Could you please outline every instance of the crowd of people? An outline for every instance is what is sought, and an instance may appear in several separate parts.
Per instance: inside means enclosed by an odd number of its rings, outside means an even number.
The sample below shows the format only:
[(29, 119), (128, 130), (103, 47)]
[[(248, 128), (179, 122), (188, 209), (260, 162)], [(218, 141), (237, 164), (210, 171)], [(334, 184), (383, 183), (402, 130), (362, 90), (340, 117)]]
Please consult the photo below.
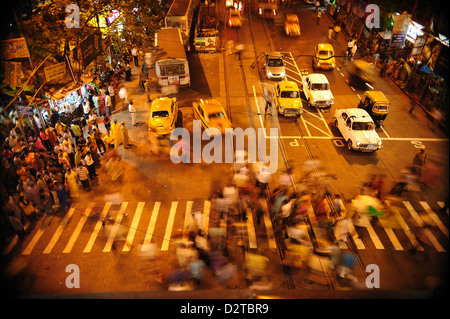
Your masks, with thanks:
[(102, 120), (104, 127), (99, 126), (98, 119), (92, 111), (86, 121), (76, 117), (69, 125), (58, 121), (54, 127), (48, 125), (37, 134), (30, 130), (26, 141), (13, 130), (2, 149), (2, 167), (4, 191), (4, 195), (1, 199), (3, 211), (2, 218), (3, 234), (10, 234), (12, 230), (22, 236), (24, 232), (24, 224), (35, 219), (45, 213), (54, 213), (60, 209), (66, 211), (69, 207), (71, 202), (77, 202), (80, 196), (80, 190), (89, 191), (97, 184), (97, 171), (102, 165), (101, 157), (113, 153), (124, 140), (124, 135), (128, 137), (127, 129), (124, 121), (120, 124), (115, 120), (111, 123), (110, 117), (105, 115)]
[[(102, 165), (112, 180), (116, 180), (121, 177), (121, 171), (116, 164), (120, 159), (117, 153), (117, 147), (122, 144), (127, 149), (131, 144), (125, 122), (118, 123), (116, 119), (112, 120), (111, 115), (116, 106), (116, 90), (121, 86), (119, 97), (125, 94), (126, 88), (119, 83), (124, 71), (123, 62), (130, 63), (131, 59), (126, 53), (123, 60), (111, 65), (108, 61), (104, 69), (95, 63), (93, 71), (95, 78), (88, 90), (88, 97), (81, 100), (80, 113), (75, 112), (69, 117), (52, 118), (53, 125), (47, 123), (39, 128), (38, 132), (30, 128), (26, 129), (24, 137), (17, 128), (12, 128), (1, 149), (1, 168), (4, 189), (0, 198), (3, 214), (1, 214), (2, 240), (3, 245), (13, 234), (18, 234), (19, 238), (23, 238), (26, 224), (31, 223), (44, 213), (55, 213), (68, 210), (72, 202), (79, 201), (81, 191), (89, 192), (98, 184), (97, 171)], [(125, 95), (123, 103), (128, 99)]]

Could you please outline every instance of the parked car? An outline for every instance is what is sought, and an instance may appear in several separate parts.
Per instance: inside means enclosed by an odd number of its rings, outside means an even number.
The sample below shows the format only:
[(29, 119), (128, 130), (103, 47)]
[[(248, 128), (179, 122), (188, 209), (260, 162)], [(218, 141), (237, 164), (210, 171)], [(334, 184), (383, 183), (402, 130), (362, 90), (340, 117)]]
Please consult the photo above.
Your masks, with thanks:
[(313, 73), (303, 77), (303, 90), (305, 97), (308, 102), (310, 106), (322, 108), (329, 111), (329, 109), (334, 103), (334, 98), (330, 88), (329, 82), (327, 78), (324, 74)]
[[(219, 101), (215, 99), (201, 99), (197, 102), (193, 102), (193, 107), (194, 115), (195, 119), (200, 120), (202, 127), (206, 130), (213, 128), (217, 128), (223, 135), (226, 128), (232, 128), (232, 125), (223, 107)], [(215, 135), (210, 133), (208, 134)]]
[(356, 150), (364, 152), (373, 152), (382, 148), (382, 142), (378, 134), (375, 130), (375, 125), (371, 117), (365, 110), (357, 108), (350, 108), (346, 109), (336, 109), (334, 117), (336, 126), (342, 135), (347, 144), (348, 150)]
[(148, 124), (149, 129), (156, 128), (156, 133), (160, 135), (166, 135), (170, 134), (175, 127), (177, 122), (178, 116), (178, 103), (176, 98), (163, 97), (153, 101), (150, 107), (150, 114)]
[(328, 43), (320, 43), (315, 47), (314, 51), (314, 55), (312, 65), (313, 63), (313, 69), (317, 69), (330, 70), (332, 69), (336, 66), (334, 54), (334, 50), (332, 45)]
[(303, 112), (303, 107), (300, 95), (300, 91), (296, 83), (291, 81), (281, 81), (275, 85), (274, 90), (274, 102), (277, 109), (278, 113), (287, 116), (300, 116)]
[(267, 79), (276, 80), (283, 80), (285, 77), (285, 62), (283, 61), (283, 57), (281, 53), (277, 52), (270, 52), (272, 53), (267, 53), (266, 52), (264, 65), (266, 77)]
[(287, 14), (285, 15), (284, 26), (284, 30), (286, 34), (286, 35), (296, 37), (296, 36), (300, 36), (300, 27), (298, 17), (296, 14)]

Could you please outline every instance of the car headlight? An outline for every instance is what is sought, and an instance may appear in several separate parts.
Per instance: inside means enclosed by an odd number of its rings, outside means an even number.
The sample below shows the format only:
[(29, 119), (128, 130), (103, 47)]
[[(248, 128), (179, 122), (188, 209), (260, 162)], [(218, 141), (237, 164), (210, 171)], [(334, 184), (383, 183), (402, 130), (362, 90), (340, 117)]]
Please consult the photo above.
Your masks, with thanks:
[(280, 76), (284, 77), (285, 76), (285, 72), (281, 72), (280, 75)]
[(381, 146), (382, 145), (382, 141), (381, 140), (378, 142), (378, 146)]
[(271, 71), (267, 71), (267, 74), (268, 76), (272, 76), (272, 72)]
[(356, 146), (359, 146), (360, 145), (360, 141), (356, 141)]

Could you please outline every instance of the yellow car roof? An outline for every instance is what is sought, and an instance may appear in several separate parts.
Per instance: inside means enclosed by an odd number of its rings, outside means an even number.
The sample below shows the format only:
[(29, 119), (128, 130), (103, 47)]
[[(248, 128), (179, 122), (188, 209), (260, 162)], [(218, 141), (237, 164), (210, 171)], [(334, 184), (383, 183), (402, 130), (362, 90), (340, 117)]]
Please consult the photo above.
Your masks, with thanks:
[(284, 89), (299, 90), (297, 84), (295, 82), (291, 81), (282, 81), (278, 83), (279, 87), (283, 90)]
[(333, 46), (331, 44), (327, 43), (319, 43), (317, 46), (317, 47), (320, 51), (321, 49), (323, 50), (334, 51)]
[(205, 111), (209, 113), (212, 111), (224, 111), (224, 109), (220, 102), (215, 99), (201, 99), (200, 102), (201, 106), (203, 107)]
[(378, 102), (385, 103), (389, 103), (389, 101), (382, 91), (367, 91), (363, 94), (366, 96), (373, 100), (373, 101)]
[(166, 110), (170, 111), (171, 109), (172, 99), (170, 98), (164, 97), (153, 101), (151, 105), (151, 111), (162, 110)]

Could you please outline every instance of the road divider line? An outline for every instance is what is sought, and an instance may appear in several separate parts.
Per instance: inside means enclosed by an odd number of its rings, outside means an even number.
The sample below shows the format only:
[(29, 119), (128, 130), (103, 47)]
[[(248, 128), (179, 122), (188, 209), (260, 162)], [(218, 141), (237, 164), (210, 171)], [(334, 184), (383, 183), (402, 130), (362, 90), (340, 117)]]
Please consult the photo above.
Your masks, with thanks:
[(161, 204), (161, 202), (155, 202), (153, 210), (151, 216), (148, 226), (145, 236), (144, 241), (141, 248), (141, 251), (146, 251), (149, 249), (151, 241), (155, 227), (156, 222), (159, 211)]
[(94, 202), (91, 202), (86, 209), (82, 215), (78, 223), (67, 244), (63, 251), (63, 253), (70, 253), (80, 233), (94, 206)]
[(437, 226), (448, 239), (449, 237), (449, 232), (448, 230), (443, 223), (426, 202), (422, 201), (420, 201), (420, 203), (425, 210), (426, 212), (435, 223)]
[(70, 208), (63, 219), (60, 223), (56, 231), (53, 235), (50, 241), (45, 249), (44, 248), (43, 254), (49, 254), (56, 244), (56, 243), (60, 237), (63, 231), (67, 225), (75, 210), (76, 206), (76, 204), (74, 207), (70, 207)]
[(210, 212), (211, 202), (207, 200), (207, 201), (204, 202), (204, 207), (202, 221), (201, 229), (205, 231), (207, 231), (207, 230), (209, 226), (209, 222)]
[(193, 217), (191, 216), (192, 210), (193, 201), (187, 201), (186, 206), (184, 223), (183, 230), (183, 238), (187, 238), (188, 236), (189, 227), (191, 220)]
[[(418, 225), (421, 229), (424, 225), (424, 223), (422, 219), (416, 211), (409, 201), (403, 201), (403, 203), (407, 209)], [(425, 235), (427, 236), (431, 243), (435, 248), (438, 252), (445, 252), (445, 250), (435, 237), (431, 232), (429, 229), (423, 229)]]
[(41, 237), (53, 218), (53, 216), (49, 216), (45, 215), (44, 216), (40, 221), (40, 222), (37, 226), (36, 224), (37, 231), (22, 253), (24, 255), (29, 255)]
[(110, 252), (116, 236), (120, 227), (123, 216), (125, 211), (128, 204), (128, 202), (122, 202), (121, 206), (117, 215), (114, 223), (109, 234), (107, 241), (104, 247), (103, 252)]
[(178, 202), (172, 202), (168, 220), (164, 237), (163, 242), (161, 247), (161, 251), (167, 251), (169, 247), (170, 240), (174, 222)]
[(133, 218), (124, 246), (122, 250), (123, 251), (130, 251), (131, 247), (136, 231), (137, 230), (141, 215), (145, 205), (145, 202), (139, 202), (134, 215)]

